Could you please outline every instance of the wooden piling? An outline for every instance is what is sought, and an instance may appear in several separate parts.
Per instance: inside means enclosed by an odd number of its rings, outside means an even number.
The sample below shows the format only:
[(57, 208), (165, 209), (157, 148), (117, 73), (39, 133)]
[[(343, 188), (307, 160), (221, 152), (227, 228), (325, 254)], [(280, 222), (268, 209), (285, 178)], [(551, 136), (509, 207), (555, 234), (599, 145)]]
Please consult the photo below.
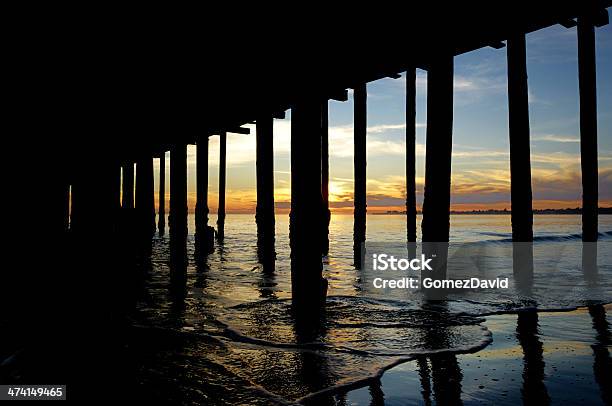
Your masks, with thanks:
[(326, 283), (322, 278), (322, 260), (320, 248), (320, 231), (322, 222), (321, 169), (320, 114), (320, 103), (314, 98), (302, 100), (293, 107), (291, 121), (291, 203), (290, 226), (291, 265), (292, 287), (292, 297), (295, 308), (299, 310), (311, 310), (320, 306), (324, 300), (326, 288)]
[(366, 239), (366, 145), (367, 119), (367, 92), (365, 83), (355, 87), (353, 95), (354, 107), (354, 239), (354, 263), (357, 268), (361, 268), (362, 264), (363, 246)]
[(578, 17), (578, 62), (580, 110), (580, 143), (583, 197), (582, 202), (582, 221), (583, 241), (597, 241), (598, 235), (598, 168), (597, 145), (597, 108), (595, 38), (594, 25), (589, 16)]
[(187, 223), (187, 213), (188, 209), (187, 198), (187, 147), (185, 143), (180, 143), (173, 146), (170, 153), (170, 215), (169, 219), (171, 254), (178, 259), (183, 258), (185, 254), (187, 234), (188, 230)]
[(422, 241), (427, 242), (447, 242), (449, 238), (450, 216), (451, 167), (452, 145), (453, 107), (453, 55), (449, 52), (442, 52), (430, 63), (428, 71), (427, 111), (426, 154), (426, 168), (424, 198), (422, 214)]
[(219, 170), (219, 201), (218, 205), (217, 228), (217, 235), (218, 241), (222, 242), (224, 239), (224, 227), (226, 214), (225, 211), (226, 182), (226, 152), (227, 136), (225, 131), (220, 133), (220, 147)]
[(257, 119), (256, 124), (256, 167), (257, 195), (256, 218), (258, 241), (258, 256), (261, 262), (266, 263), (275, 258), (275, 219), (274, 196), (273, 149), (273, 118), (270, 116), (262, 116)]
[(525, 33), (515, 33), (507, 41), (508, 108), (509, 118), (510, 162), (511, 192), (511, 211), (512, 239), (516, 242), (528, 242), (533, 241), (533, 223), (530, 148), (530, 135), (528, 93)]
[(195, 235), (198, 252), (205, 253), (211, 252), (214, 245), (214, 241), (208, 227), (208, 216), (209, 212), (208, 203), (208, 165), (209, 139), (207, 135), (196, 142), (196, 151), (197, 155), (196, 162), (196, 192), (195, 225), (196, 226)]
[(407, 242), (416, 242), (417, 228), (416, 189), (416, 68), (411, 68), (406, 71), (406, 210)]
[(322, 197), (323, 203), (322, 207), (323, 213), (322, 243), (321, 244), (322, 254), (327, 255), (329, 251), (329, 227), (331, 216), (329, 204), (329, 128), (329, 116), (328, 101), (326, 98), (321, 104), (321, 157), (322, 187)]
[(165, 231), (165, 198), (166, 200), (165, 191), (165, 169), (166, 164), (165, 157), (165, 151), (163, 151), (160, 156), (159, 183), (158, 209), (158, 226), (159, 234), (163, 235)]
[(139, 227), (142, 232), (148, 234), (153, 234), (156, 228), (155, 221), (154, 186), (153, 157), (147, 156), (138, 160), (136, 166), (136, 194), (135, 205), (138, 215)]

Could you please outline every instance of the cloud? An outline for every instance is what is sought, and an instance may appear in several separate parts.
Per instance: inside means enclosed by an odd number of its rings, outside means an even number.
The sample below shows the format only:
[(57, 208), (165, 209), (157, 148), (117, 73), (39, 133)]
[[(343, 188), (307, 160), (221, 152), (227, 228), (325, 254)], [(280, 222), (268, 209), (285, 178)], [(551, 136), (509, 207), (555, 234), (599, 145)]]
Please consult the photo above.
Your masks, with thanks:
[(564, 135), (547, 134), (543, 135), (536, 135), (532, 137), (532, 141), (547, 142), (570, 143), (579, 143), (580, 141), (579, 137)]
[(552, 105), (552, 103), (537, 96), (535, 94), (531, 89), (528, 89), (528, 102), (530, 105), (537, 104), (548, 106)]

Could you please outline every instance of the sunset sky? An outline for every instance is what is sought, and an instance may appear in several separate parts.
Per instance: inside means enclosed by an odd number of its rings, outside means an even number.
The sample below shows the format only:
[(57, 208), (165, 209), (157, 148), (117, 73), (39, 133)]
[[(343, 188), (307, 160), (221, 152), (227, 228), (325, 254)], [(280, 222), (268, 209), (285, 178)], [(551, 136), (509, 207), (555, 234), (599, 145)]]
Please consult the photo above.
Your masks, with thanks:
[[(579, 206), (581, 197), (579, 148), (579, 120), (576, 30), (555, 26), (527, 35), (533, 190), (535, 208), (562, 208)], [(452, 209), (459, 210), (498, 208), (509, 208), (509, 153), (507, 107), (506, 49), (487, 48), (455, 57), (454, 123), (452, 169)], [(403, 210), (405, 197), (405, 79), (382, 79), (368, 84), (367, 181), (368, 211)], [(353, 112), (352, 95), (349, 89), (349, 100), (345, 102), (330, 101), (330, 195), (332, 210), (353, 212)], [(597, 55), (600, 206), (612, 206), (612, 29), (609, 25), (596, 30)], [(228, 134), (227, 212), (254, 212), (256, 202), (255, 185), (255, 131), (252, 125), (252, 135)], [(278, 211), (285, 211), (290, 205), (290, 110), (285, 120), (275, 120), (274, 128), (275, 170), (275, 195)], [(417, 197), (419, 208), (422, 202), (426, 111), (426, 72), (418, 70), (417, 76)], [(209, 177), (209, 207), (213, 213), (217, 209), (219, 136), (210, 138)], [(190, 211), (195, 207), (195, 146), (188, 146)]]

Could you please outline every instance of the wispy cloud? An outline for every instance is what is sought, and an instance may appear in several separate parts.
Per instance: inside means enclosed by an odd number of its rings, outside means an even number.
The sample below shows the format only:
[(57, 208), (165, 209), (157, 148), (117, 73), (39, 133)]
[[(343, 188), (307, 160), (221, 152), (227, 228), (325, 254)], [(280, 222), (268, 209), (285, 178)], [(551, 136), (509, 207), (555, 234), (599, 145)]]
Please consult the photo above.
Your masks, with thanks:
[(532, 137), (532, 141), (537, 141), (565, 143), (579, 143), (580, 139), (575, 136), (564, 135), (550, 134), (546, 134), (544, 135), (536, 135)]

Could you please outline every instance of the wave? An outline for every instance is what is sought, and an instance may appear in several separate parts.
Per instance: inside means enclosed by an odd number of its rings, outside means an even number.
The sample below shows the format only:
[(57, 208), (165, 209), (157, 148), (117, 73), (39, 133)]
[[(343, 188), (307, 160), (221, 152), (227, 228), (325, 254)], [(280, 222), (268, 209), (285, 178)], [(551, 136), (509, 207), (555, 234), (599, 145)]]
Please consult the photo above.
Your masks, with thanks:
[[(582, 233), (573, 233), (575, 234), (557, 235), (537, 235), (533, 237), (533, 242), (551, 242), (576, 241), (582, 240)], [(513, 242), (511, 233), (482, 232), (479, 232), (478, 234), (487, 236), (500, 237), (504, 238), (493, 240), (487, 240), (482, 242), (490, 242), (494, 243), (505, 242)], [(612, 231), (605, 231), (598, 233), (599, 240), (603, 240), (612, 239)]]

